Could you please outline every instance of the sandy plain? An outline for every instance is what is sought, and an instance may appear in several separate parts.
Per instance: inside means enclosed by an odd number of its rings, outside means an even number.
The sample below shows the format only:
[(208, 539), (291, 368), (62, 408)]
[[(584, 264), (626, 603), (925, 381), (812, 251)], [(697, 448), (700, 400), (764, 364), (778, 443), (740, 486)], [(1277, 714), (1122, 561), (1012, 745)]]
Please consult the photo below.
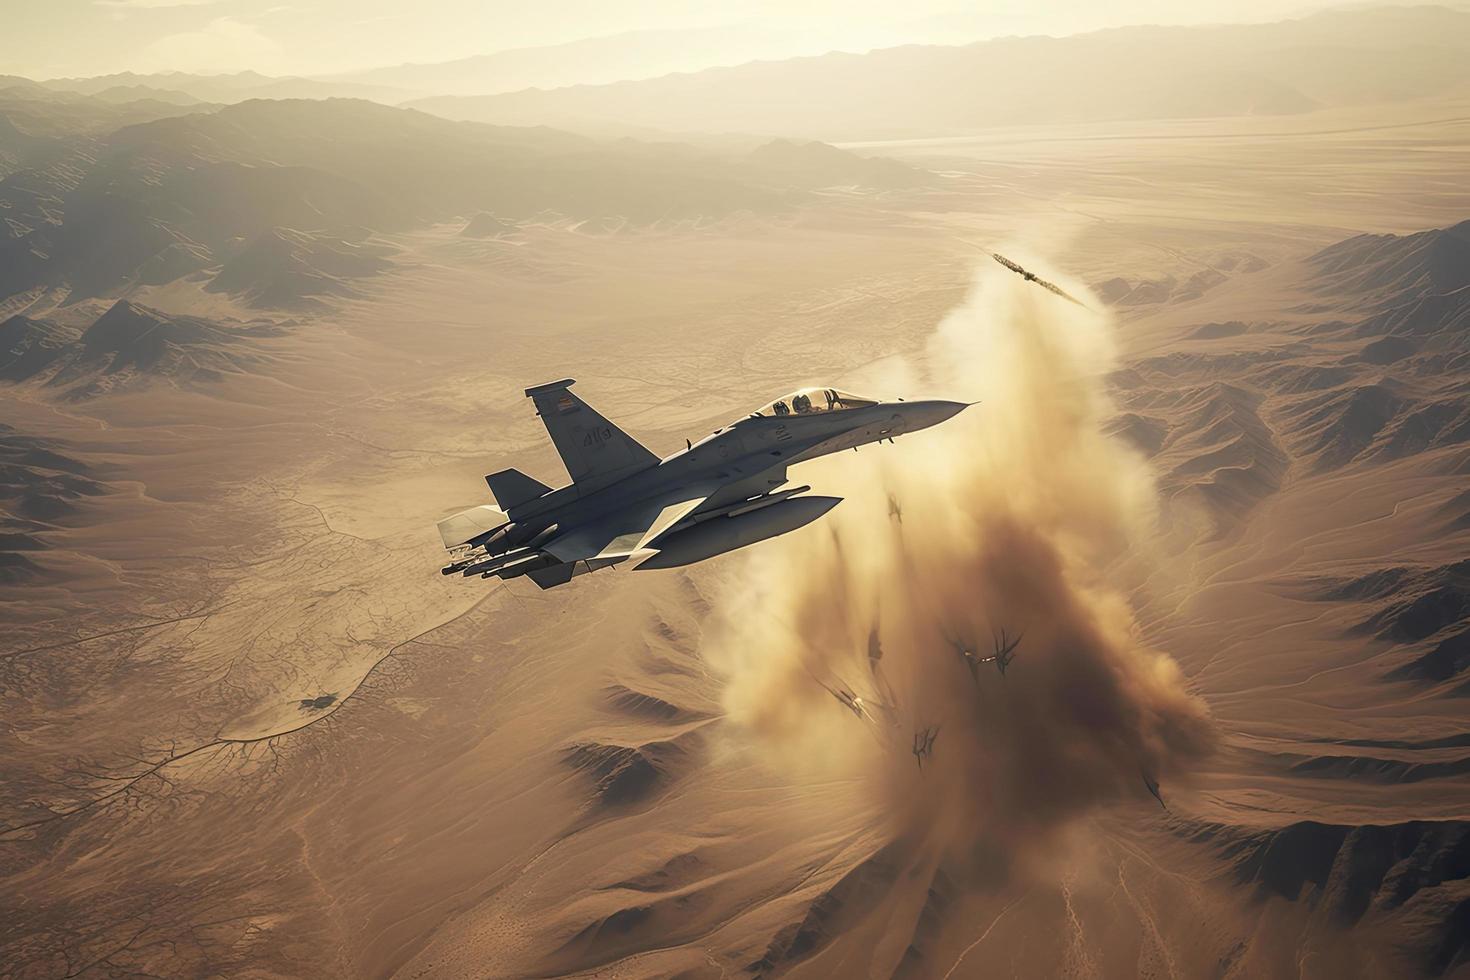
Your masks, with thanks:
[[(1446, 684), (1386, 677), (1423, 653), (1425, 637), (1397, 641), (1360, 628), (1390, 601), (1356, 582), (1390, 568), (1432, 578), (1464, 559), (1467, 531), (1444, 516), (1464, 490), (1464, 442), (1375, 456), (1376, 434), (1342, 461), (1322, 435), (1361, 388), (1391, 384), (1399, 399), (1464, 397), (1464, 365), (1417, 376), (1351, 360), (1362, 340), (1312, 329), (1376, 313), (1384, 288), (1325, 291), (1309, 255), (1359, 233), (1408, 235), (1470, 218), (1470, 102), (1274, 119), (1036, 128), (970, 140), (864, 146), (947, 175), (936, 189), (879, 195), (838, 192), (787, 216), (635, 228), (533, 222), (500, 239), (465, 240), (452, 225), (399, 236), (395, 269), (261, 344), (267, 367), (199, 387), (156, 385), (71, 404), (24, 385), (0, 389), (6, 424), (61, 443), (110, 485), (51, 537), (47, 580), (4, 587), (0, 682), (6, 791), (0, 816), (0, 940), (6, 976), (1312, 976), (1466, 975), (1466, 820), (1470, 820), (1465, 701)], [(892, 780), (921, 807), (946, 777), (944, 736), (926, 773), (812, 685), (794, 703), (810, 719), (795, 742), (753, 732), (729, 661), (706, 656), (712, 628), (761, 564), (819, 553), (823, 528), (679, 572), (593, 574), (557, 591), (440, 577), (433, 521), (485, 498), (482, 474), (513, 465), (554, 484), (561, 469), (520, 389), (558, 376), (659, 453), (807, 382), (880, 390), (931, 357), (936, 332), (976, 289), (1021, 319), (1071, 317), (1051, 296), (997, 273), (976, 246), (1001, 249), (1087, 297), (1119, 353), (1101, 384), (1116, 407), (1108, 429), (1143, 446), (1159, 500), (1157, 534), (1121, 559), (1141, 643), (1170, 655), (1211, 716), (1217, 749), (1163, 785), (1166, 811), (1140, 785), (1075, 810), (1013, 863), (970, 860), (890, 820)], [(822, 489), (848, 493), (875, 536), (895, 530), (857, 498), (895, 469), (923, 473), (955, 445), (927, 432), (799, 475)], [(178, 283), (135, 296), (174, 313), (250, 314)], [(1420, 885), (1392, 903), (1384, 872), (1442, 844), (1442, 856), (1403, 871)], [(945, 390), (991, 414), (1016, 410), (981, 391)]]

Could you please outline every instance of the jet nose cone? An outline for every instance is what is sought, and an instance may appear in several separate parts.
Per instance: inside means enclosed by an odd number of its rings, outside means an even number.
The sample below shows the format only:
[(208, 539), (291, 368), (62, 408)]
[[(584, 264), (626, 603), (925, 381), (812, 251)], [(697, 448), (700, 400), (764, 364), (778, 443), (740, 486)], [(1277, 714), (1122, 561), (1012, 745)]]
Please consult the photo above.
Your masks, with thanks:
[(935, 416), (935, 422), (946, 421), (968, 408), (972, 403), (943, 400), (937, 400), (930, 403), (934, 406)]
[(968, 407), (971, 403), (943, 400), (924, 400), (904, 403), (903, 413), (908, 431), (914, 431), (941, 423), (953, 417)]

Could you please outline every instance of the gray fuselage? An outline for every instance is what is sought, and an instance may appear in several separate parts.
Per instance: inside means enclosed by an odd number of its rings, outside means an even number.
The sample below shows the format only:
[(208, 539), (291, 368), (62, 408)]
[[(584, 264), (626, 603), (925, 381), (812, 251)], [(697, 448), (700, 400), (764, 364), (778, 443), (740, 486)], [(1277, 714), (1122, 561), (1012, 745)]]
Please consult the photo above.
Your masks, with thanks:
[(926, 428), (948, 419), (966, 407), (966, 403), (937, 400), (883, 402), (858, 408), (779, 416), (755, 415), (739, 420), (650, 467), (609, 486), (582, 494), (574, 483), (508, 510), (525, 539), (555, 524), (559, 535), (625, 507), (666, 499), (682, 499), (691, 487), (709, 487), (708, 498), (676, 527), (691, 522), (701, 515), (774, 490), (787, 482), (786, 469), (793, 464)]

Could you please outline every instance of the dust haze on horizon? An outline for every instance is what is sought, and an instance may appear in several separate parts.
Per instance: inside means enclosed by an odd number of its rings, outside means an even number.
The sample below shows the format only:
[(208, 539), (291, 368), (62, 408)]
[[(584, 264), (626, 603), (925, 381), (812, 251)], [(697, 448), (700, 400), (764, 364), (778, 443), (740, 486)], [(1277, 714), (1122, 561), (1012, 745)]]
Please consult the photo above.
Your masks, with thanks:
[(1267, 21), (1299, 16), (1338, 5), (1324, 0), (1249, 0), (1243, 3), (1205, 2), (1182, 5), (1151, 0), (1130, 0), (1102, 8), (1072, 0), (1040, 8), (1011, 0), (966, 4), (950, 0), (920, 0), (899, 6), (878, 0), (839, 4), (831, 0), (744, 0), (712, 6), (648, 0), (606, 5), (585, 0), (547, 6), (461, 0), (431, 0), (406, 7), (390, 0), (309, 0), (295, 3), (261, 0), (17, 0), (6, 9), (6, 34), (0, 42), (0, 73), (37, 78), (86, 77), (126, 72), (144, 74), (177, 71), (209, 74), (253, 71), (269, 75), (316, 76), (409, 64), (441, 62), (521, 48), (556, 45), (633, 32), (689, 32), (692, 55), (679, 70), (833, 51), (861, 51), (910, 43), (961, 44), (997, 36), (1039, 34), (1058, 36), (1134, 24), (1193, 24)]

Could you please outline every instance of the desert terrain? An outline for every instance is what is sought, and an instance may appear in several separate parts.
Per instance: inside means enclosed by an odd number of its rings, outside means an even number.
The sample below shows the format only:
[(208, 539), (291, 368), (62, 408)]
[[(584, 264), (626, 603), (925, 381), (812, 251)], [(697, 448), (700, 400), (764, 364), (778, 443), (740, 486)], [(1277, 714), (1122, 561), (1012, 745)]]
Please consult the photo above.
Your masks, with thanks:
[[(208, 110), (0, 92), (0, 204), (12, 230), (0, 252), (0, 976), (481, 977), (1470, 977), (1470, 94), (1453, 87), (1408, 100), (1111, 121), (1002, 122), (964, 134), (817, 133), (835, 146), (760, 139), (645, 143), (456, 121), (360, 102), (255, 101)], [(483, 474), (511, 465), (558, 486), (562, 467), (521, 389), (558, 377), (660, 455), (802, 385), (979, 402), (947, 425), (797, 469), (792, 478), (847, 499), (820, 523), (683, 570), (597, 572), (557, 589), (444, 575), (435, 520), (488, 499)], [(1003, 628), (1023, 638), (1007, 671), (966, 671), (962, 656)], [(892, 710), (877, 722), (846, 711), (825, 687), (846, 686)], [(1080, 298), (1074, 306), (992, 262), (997, 250)], [(938, 731), (921, 759), (910, 741)]]

